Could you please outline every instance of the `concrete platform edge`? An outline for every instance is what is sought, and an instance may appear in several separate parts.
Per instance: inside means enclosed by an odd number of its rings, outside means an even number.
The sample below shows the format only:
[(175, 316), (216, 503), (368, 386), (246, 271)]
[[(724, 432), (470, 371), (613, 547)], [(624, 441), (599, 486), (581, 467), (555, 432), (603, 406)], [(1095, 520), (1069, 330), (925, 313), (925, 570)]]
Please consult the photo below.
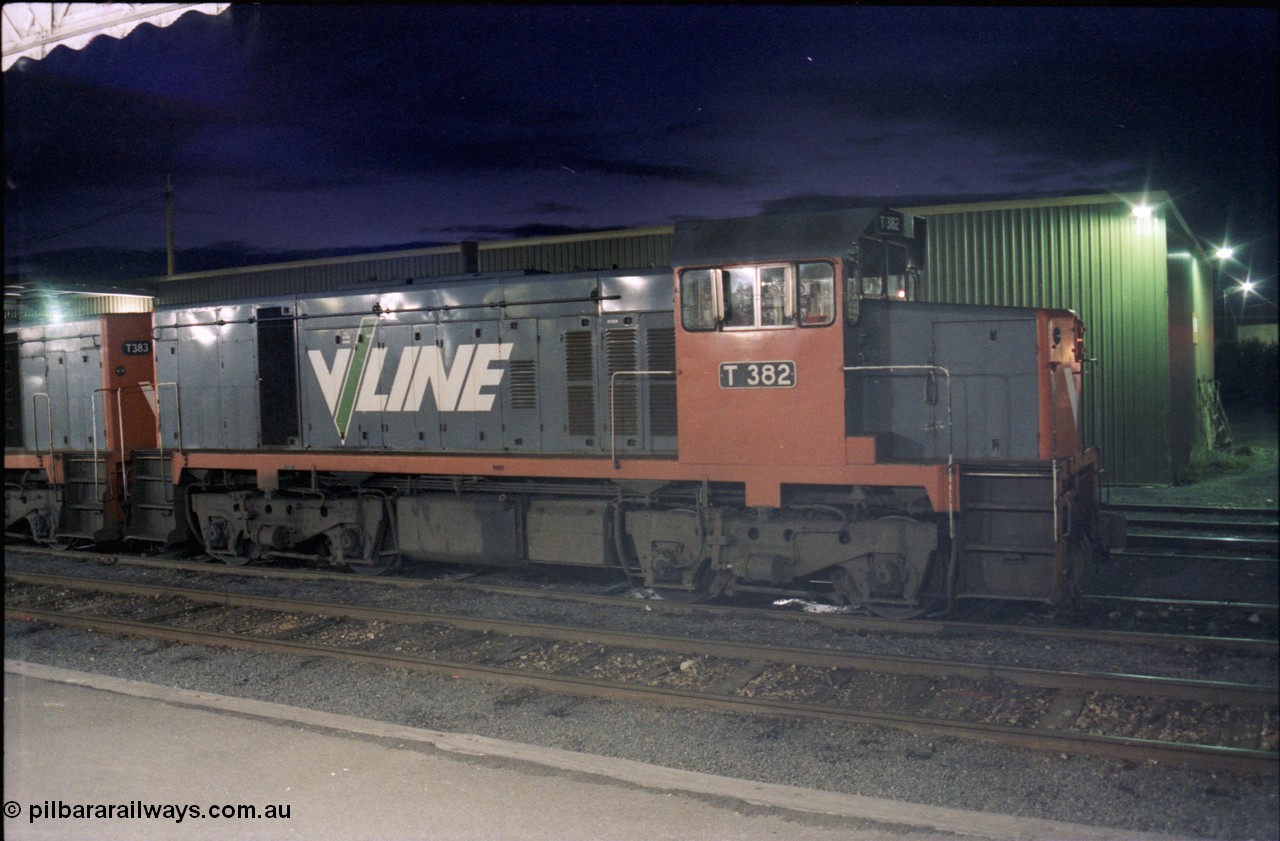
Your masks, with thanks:
[(568, 772), (597, 776), (648, 789), (736, 800), (756, 806), (878, 822), (890, 825), (996, 839), (1056, 839), (1152, 841), (1177, 841), (1166, 835), (948, 808), (739, 779), (668, 768), (629, 760), (517, 743), (475, 735), (433, 731), (275, 703), (201, 692), (6, 659), (4, 673), (152, 700), (168, 704), (366, 736), (427, 744), (444, 753), (519, 761)]

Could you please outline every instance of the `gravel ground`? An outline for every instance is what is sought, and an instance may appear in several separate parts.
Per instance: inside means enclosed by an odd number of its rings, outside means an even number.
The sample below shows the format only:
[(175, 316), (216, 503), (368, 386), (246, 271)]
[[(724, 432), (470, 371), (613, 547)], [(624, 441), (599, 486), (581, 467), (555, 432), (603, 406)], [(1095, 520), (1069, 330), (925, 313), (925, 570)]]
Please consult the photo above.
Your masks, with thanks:
[[(705, 712), (549, 695), (529, 689), (307, 658), (237, 652), (107, 636), (10, 621), (5, 626), (5, 657), (203, 691), (233, 695), (441, 730), (461, 732), (623, 758), (715, 774), (943, 806), (1213, 839), (1280, 838), (1280, 794), (1276, 777), (1252, 778), (1180, 768), (1015, 750), (996, 745), (910, 735), (886, 729)], [(1113, 489), (1113, 496), (1181, 504), (1228, 502), (1244, 506), (1276, 505), (1275, 416), (1251, 427), (1247, 420), (1232, 419), (1238, 441), (1251, 448), (1245, 464), (1183, 487)], [(596, 611), (600, 623), (658, 633), (765, 638), (816, 647), (845, 646), (849, 638), (809, 624), (678, 619), (644, 611)], [(1069, 660), (1079, 668), (1112, 670), (1124, 653), (1097, 646), (1061, 651), (1055, 642), (1017, 640), (964, 640), (970, 659), (1031, 664)], [(432, 609), (432, 591), (405, 591), (361, 585), (322, 585), (254, 581), (249, 589), (337, 601), (359, 592), (369, 603)], [(1198, 658), (1193, 654), (1173, 655), (1151, 649), (1152, 667), (1164, 673), (1225, 679), (1275, 679), (1276, 665), (1246, 658)], [(932, 641), (867, 634), (856, 637), (860, 651), (927, 655)], [(542, 621), (566, 623), (590, 619), (568, 605), (537, 606)], [(478, 596), (449, 602), (450, 611), (482, 610), (492, 613), (501, 600)], [(96, 568), (116, 576), (147, 577), (153, 573), (123, 568)], [(5, 565), (30, 569), (39, 559), (14, 554)], [(532, 609), (513, 600), (503, 608), (515, 616)], [(96, 567), (77, 561), (79, 574)]]

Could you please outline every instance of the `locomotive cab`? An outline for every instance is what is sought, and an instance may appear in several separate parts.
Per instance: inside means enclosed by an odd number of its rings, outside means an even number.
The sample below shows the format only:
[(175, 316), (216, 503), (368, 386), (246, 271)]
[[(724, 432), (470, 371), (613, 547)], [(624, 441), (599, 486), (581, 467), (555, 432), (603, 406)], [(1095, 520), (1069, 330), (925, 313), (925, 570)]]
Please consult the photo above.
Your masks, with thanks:
[(760, 523), (777, 523), (771, 546), (761, 525), (729, 527), (721, 565), (739, 579), (827, 579), (845, 599), (889, 616), (913, 615), (958, 598), (1006, 598), (1058, 603), (1074, 588), (1097, 547), (1099, 474), (1094, 453), (1083, 448), (1079, 431), (1083, 326), (1068, 312), (918, 302), (922, 221), (890, 208), (696, 223), (677, 230), (673, 252), (677, 281), (680, 461), (742, 477), (746, 506)]
[[(677, 267), (680, 442), (680, 461), (693, 464), (754, 466), (757, 474), (747, 485), (747, 505), (780, 506), (782, 484), (772, 467), (817, 468), (874, 461), (872, 441), (850, 441), (845, 416), (845, 322), (857, 323), (863, 300), (914, 301), (919, 268), (914, 249), (919, 220), (888, 208), (691, 223), (676, 230), (672, 258)], [(929, 485), (943, 497), (935, 476)], [(841, 302), (847, 318), (838, 317)]]

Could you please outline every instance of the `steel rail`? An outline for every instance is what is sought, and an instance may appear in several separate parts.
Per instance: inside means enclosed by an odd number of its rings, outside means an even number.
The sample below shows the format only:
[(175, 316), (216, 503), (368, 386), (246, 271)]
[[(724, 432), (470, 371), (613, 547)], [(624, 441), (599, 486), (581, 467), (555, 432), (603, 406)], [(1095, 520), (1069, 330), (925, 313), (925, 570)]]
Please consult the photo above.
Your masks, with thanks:
[(1252, 565), (1256, 567), (1276, 567), (1278, 562), (1276, 557), (1265, 557), (1216, 554), (1212, 555), (1196, 554), (1188, 554), (1184, 552), (1153, 550), (1145, 550), (1139, 549), (1112, 549), (1110, 555), (1113, 560), (1123, 559), (1129, 562), (1140, 562), (1144, 563), (1177, 561), (1182, 562), (1205, 563), (1224, 565)]
[[(1274, 655), (1280, 651), (1280, 641), (1269, 639), (1033, 626), (924, 619), (903, 620), (845, 614), (818, 614), (737, 606), (694, 603), (548, 590), (442, 579), (424, 579), (399, 576), (355, 577), (352, 573), (245, 566), (233, 567), (219, 563), (159, 559), (117, 554), (87, 554), (82, 551), (6, 546), (6, 551), (32, 552), (84, 561), (89, 558), (102, 565), (124, 565), (163, 570), (181, 570), (224, 576), (268, 579), (329, 581), (405, 589), (457, 589), (497, 596), (563, 601), (684, 616), (697, 614), (754, 620), (805, 622), (841, 629), (872, 633), (904, 634), (956, 638), (987, 634), (1132, 645), (1180, 648), (1190, 645)], [(1210, 602), (1190, 606), (1221, 606)], [(1152, 599), (1153, 603), (1168, 604), (1168, 600)]]
[(1280, 528), (1274, 519), (1269, 521), (1247, 520), (1189, 520), (1164, 517), (1145, 516), (1137, 518), (1133, 517), (1126, 518), (1127, 527), (1140, 538), (1146, 534), (1146, 530), (1159, 528), (1177, 531), (1195, 531), (1215, 533), (1260, 534), (1268, 535), (1274, 538)]
[(1080, 598), (1092, 601), (1144, 604), (1191, 608), (1228, 609), (1275, 614), (1280, 612), (1280, 605), (1273, 603), (1257, 603), (1223, 600), (1199, 600), (1145, 596), (1135, 596), (1096, 594), (1082, 594)]
[(222, 606), (400, 624), (436, 624), (471, 631), (530, 637), (538, 639), (607, 645), (667, 653), (712, 656), (757, 662), (921, 676), (1003, 680), (1020, 685), (1060, 690), (1080, 690), (1253, 706), (1280, 704), (1280, 689), (1228, 682), (1088, 671), (1078, 672), (889, 655), (859, 654), (834, 650), (748, 644), (603, 630), (598, 628), (488, 618), (229, 593), (182, 587), (94, 580), (42, 574), (6, 572), (6, 579), (29, 584), (147, 597), (173, 597)]
[(1190, 535), (1159, 533), (1139, 533), (1129, 533), (1127, 547), (1132, 551), (1140, 547), (1204, 550), (1225, 550), (1250, 551), (1275, 555), (1280, 542), (1274, 537), (1266, 538)]
[(1085, 754), (1134, 761), (1162, 761), (1254, 775), (1275, 774), (1277, 754), (1255, 749), (1208, 746), (1082, 733), (1057, 733), (985, 724), (957, 723), (906, 715), (851, 710), (764, 699), (745, 698), (670, 688), (631, 685), (570, 676), (531, 673), (527, 671), (292, 641), (248, 637), (226, 632), (195, 631), (126, 620), (110, 620), (34, 609), (20, 612), (25, 619), (123, 635), (282, 654), (326, 657), (372, 665), (404, 668), (455, 677), (517, 684), (559, 694), (601, 699), (666, 704), (698, 709), (840, 721), (849, 724), (885, 726), (916, 733), (990, 741), (1021, 748)]
[(1105, 513), (1156, 513), (1169, 515), (1245, 517), (1262, 519), (1269, 518), (1274, 522), (1277, 518), (1276, 508), (1246, 508), (1222, 506), (1205, 506), (1191, 505), (1185, 506), (1148, 503), (1108, 503), (1101, 507)]

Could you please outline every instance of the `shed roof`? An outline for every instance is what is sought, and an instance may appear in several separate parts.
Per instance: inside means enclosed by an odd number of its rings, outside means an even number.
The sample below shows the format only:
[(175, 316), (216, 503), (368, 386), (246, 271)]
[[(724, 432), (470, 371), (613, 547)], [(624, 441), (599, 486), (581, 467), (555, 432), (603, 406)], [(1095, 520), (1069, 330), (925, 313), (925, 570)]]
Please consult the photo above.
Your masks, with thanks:
[(1163, 206), (1166, 218), (1176, 223), (1179, 235), (1185, 236), (1193, 250), (1203, 252), (1207, 249), (1187, 223), (1170, 195), (1164, 191), (1152, 191), (1144, 193), (1113, 193), (1004, 200), (970, 203), (961, 202), (935, 205), (902, 207), (907, 212), (925, 217), (953, 213), (968, 213), (1026, 208), (1065, 207), (1106, 204), (1123, 204), (1133, 207), (1143, 204)]

